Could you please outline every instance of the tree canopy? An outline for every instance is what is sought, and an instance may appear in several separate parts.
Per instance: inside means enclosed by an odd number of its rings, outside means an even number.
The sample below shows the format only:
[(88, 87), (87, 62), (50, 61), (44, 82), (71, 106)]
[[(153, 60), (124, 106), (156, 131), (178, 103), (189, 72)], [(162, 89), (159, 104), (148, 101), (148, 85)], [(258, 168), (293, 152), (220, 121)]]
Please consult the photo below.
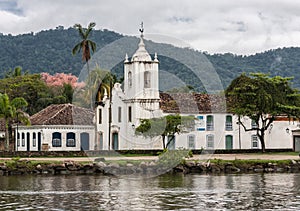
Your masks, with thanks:
[[(39, 74), (27, 74), (21, 75), (0, 79), (0, 93), (5, 93), (12, 99), (19, 97), (23, 97), (27, 101), (28, 105), (25, 111), (30, 115), (31, 115), (43, 109), (51, 104), (70, 103), (72, 102), (73, 92), (74, 91), (72, 86), (79, 87), (85, 85), (81, 83), (74, 83), (74, 81), (77, 81), (77, 77), (70, 75), (59, 74), (55, 77), (47, 74), (47, 78), (43, 77)], [(69, 79), (73, 79), (67, 81), (61, 80), (62, 75)], [(48, 80), (49, 78), (54, 80)], [(42, 75), (45, 76), (45, 74)]]
[[(195, 120), (193, 116), (181, 116), (177, 114), (178, 115), (169, 115), (162, 117), (158, 118), (144, 119), (141, 120), (141, 124), (136, 128), (135, 133), (137, 135), (141, 135), (145, 137), (152, 137), (161, 136), (163, 141), (163, 148), (166, 149), (174, 138), (176, 133), (178, 134), (181, 133), (194, 129)], [(168, 139), (167, 143), (165, 143), (165, 137), (167, 137), (168, 136), (172, 138)]]
[(29, 120), (26, 115), (23, 111), (28, 104), (25, 99), (21, 97), (17, 97), (11, 100), (7, 94), (4, 94), (0, 93), (0, 118), (3, 118), (5, 123), (5, 129), (6, 149), (8, 152), (9, 148), (9, 143), (10, 137), (9, 128), (11, 128), (12, 123), (17, 119), (16, 121), (20, 121), (29, 124)]
[[(239, 122), (246, 131), (255, 131), (261, 143), (262, 151), (265, 151), (265, 142), (264, 140), (265, 132), (275, 119), (275, 117), (284, 115), (293, 118), (298, 118), (300, 115), (300, 95), (298, 90), (291, 87), (291, 78), (286, 78), (278, 76), (272, 77), (268, 75), (260, 73), (253, 73), (249, 75), (243, 74), (233, 80), (229, 87), (225, 91), (227, 99), (229, 111), (239, 116)], [(247, 115), (256, 125), (256, 127), (247, 128), (241, 118)]]

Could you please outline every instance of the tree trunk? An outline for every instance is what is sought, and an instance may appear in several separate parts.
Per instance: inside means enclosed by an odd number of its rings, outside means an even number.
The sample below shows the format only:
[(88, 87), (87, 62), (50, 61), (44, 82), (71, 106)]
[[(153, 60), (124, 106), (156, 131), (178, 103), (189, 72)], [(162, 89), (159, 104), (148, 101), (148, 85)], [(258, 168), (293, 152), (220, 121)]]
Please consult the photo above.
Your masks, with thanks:
[(165, 137), (166, 136), (162, 135), (163, 147), (163, 149), (166, 149), (165, 141)]
[(264, 138), (265, 134), (265, 130), (262, 129), (261, 131), (261, 135), (258, 135), (258, 136), (260, 140), (262, 153), (266, 152), (265, 151), (265, 138), (264, 140), (265, 136)]
[(5, 128), (5, 143), (6, 141), (5, 146), (5, 150), (8, 151), (9, 151), (9, 137), (8, 124), (5, 119), (5, 125), (6, 123)]
[(173, 135), (172, 134), (171, 139), (169, 139), (167, 143), (166, 148), (168, 148), (169, 144), (174, 140), (175, 136)]

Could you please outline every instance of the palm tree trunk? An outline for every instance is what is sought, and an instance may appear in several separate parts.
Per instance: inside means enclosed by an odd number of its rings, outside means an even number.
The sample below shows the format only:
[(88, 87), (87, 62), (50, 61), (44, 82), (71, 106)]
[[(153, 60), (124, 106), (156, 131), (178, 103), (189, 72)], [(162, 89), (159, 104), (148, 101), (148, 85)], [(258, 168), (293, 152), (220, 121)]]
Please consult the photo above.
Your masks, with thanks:
[(9, 151), (9, 138), (8, 123), (6, 119), (5, 120), (5, 150), (8, 151)]

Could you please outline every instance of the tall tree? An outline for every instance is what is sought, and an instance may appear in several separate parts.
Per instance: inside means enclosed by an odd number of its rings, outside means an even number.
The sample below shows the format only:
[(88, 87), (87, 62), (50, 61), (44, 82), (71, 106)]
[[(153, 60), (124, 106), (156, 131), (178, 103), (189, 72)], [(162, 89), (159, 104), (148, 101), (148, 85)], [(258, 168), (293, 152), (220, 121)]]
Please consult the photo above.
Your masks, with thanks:
[[(177, 114), (178, 115), (169, 115), (164, 117), (148, 119), (143, 119), (141, 120), (141, 124), (137, 127), (135, 131), (136, 135), (141, 135), (145, 137), (152, 137), (161, 136), (162, 138), (163, 144), (163, 148), (166, 149), (171, 144), (175, 137), (176, 133), (179, 134), (181, 133), (190, 131), (194, 129), (195, 122), (195, 118), (192, 116), (181, 116)], [(166, 137), (171, 137), (167, 140), (166, 144), (165, 140)]]
[[(89, 37), (93, 28), (95, 27), (96, 23), (92, 22), (90, 24), (89, 22), (88, 28), (84, 28), (79, 24), (75, 24), (74, 27), (75, 28), (77, 29), (82, 40), (77, 44), (75, 46), (72, 50), (72, 54), (74, 55), (81, 50), (82, 50), (82, 60), (86, 62), (88, 74), (88, 78), (91, 78), (89, 77), (90, 73), (89, 66), (88, 60), (89, 61), (91, 57), (91, 53), (90, 51), (91, 49), (94, 53), (96, 50), (96, 43), (89, 39)], [(92, 107), (92, 95), (90, 99), (91, 103), (91, 109)], [(90, 81), (87, 82), (90, 83)]]
[[(265, 152), (265, 132), (273, 122), (278, 115), (285, 115), (291, 118), (298, 118), (300, 114), (300, 98), (299, 91), (292, 88), (290, 82), (292, 78), (284, 78), (279, 76), (271, 77), (265, 74), (259, 73), (253, 73), (248, 76), (243, 74), (233, 80), (225, 92), (227, 99), (228, 111), (238, 115), (238, 121), (245, 131), (256, 131), (256, 134), (259, 139), (261, 144), (262, 152)], [(242, 120), (245, 116), (249, 117), (257, 126), (248, 128)]]
[(10, 138), (9, 131), (9, 126), (10, 128), (12, 123), (17, 117), (17, 121), (20, 121), (29, 124), (29, 120), (26, 116), (26, 114), (21, 110), (28, 105), (25, 99), (21, 97), (15, 98), (14, 99), (10, 101), (10, 100), (7, 94), (4, 94), (0, 93), (0, 117), (4, 119), (5, 123), (5, 138), (6, 142), (5, 147), (8, 152), (9, 148), (9, 142)]
[(28, 70), (24, 72), (26, 73), (22, 74), (22, 67), (20, 66), (18, 66), (13, 69), (15, 70), (10, 69), (5, 75), (5, 78), (12, 78), (24, 75), (27, 75), (28, 74)]
[(74, 27), (75, 28), (77, 29), (81, 38), (81, 41), (75, 45), (73, 49), (72, 50), (72, 54), (74, 55), (82, 50), (82, 60), (86, 62), (87, 66), (88, 74), (89, 76), (89, 66), (88, 62), (91, 58), (91, 49), (94, 53), (96, 50), (96, 43), (89, 39), (89, 37), (93, 28), (95, 27), (96, 23), (92, 22), (90, 24), (89, 22), (88, 28), (84, 28), (79, 24), (75, 24)]

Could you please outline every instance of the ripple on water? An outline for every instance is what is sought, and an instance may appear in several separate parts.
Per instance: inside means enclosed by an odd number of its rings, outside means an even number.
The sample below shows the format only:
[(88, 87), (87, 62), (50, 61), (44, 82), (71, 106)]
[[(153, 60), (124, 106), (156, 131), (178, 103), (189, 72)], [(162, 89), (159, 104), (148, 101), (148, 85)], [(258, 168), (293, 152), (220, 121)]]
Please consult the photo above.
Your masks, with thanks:
[(300, 175), (296, 174), (266, 174), (264, 175), (257, 174), (253, 175), (223, 175), (219, 176), (179, 175), (173, 175), (151, 178), (135, 180), (128, 180), (120, 178), (97, 176), (35, 177), (16, 177), (12, 180), (6, 177), (1, 178), (0, 185), (0, 210), (103, 210), (122, 210), (125, 208), (128, 210), (204, 210), (202, 209), (216, 210), (300, 210), (300, 187)]

